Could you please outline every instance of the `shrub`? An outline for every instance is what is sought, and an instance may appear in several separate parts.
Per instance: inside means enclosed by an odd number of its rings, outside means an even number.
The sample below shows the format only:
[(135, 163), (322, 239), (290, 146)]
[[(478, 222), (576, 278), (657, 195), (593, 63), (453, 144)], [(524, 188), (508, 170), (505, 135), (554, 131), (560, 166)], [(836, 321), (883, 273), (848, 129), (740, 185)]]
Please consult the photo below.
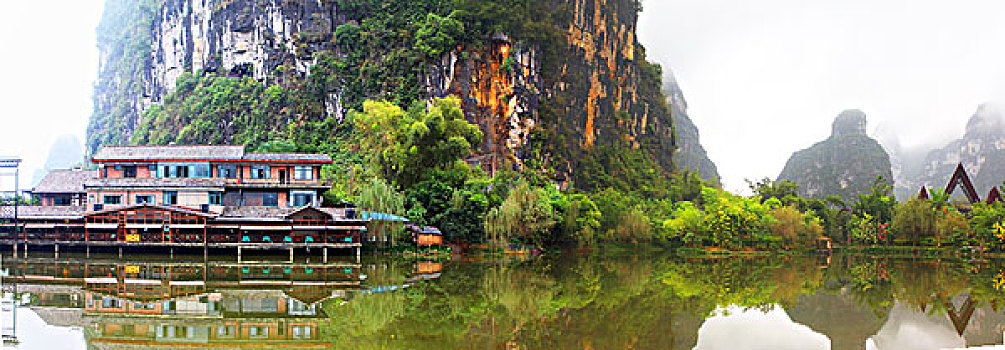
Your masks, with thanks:
[(932, 207), (931, 202), (927, 200), (917, 199), (913, 199), (899, 206), (895, 209), (894, 218), (892, 224), (893, 232), (897, 234), (897, 238), (905, 240), (913, 244), (920, 243), (922, 239), (931, 236), (937, 236), (936, 216), (936, 212)]
[(808, 246), (813, 244), (817, 238), (822, 235), (823, 229), (818, 219), (810, 214), (805, 214), (801, 212), (793, 206), (784, 206), (770, 210), (770, 216), (776, 220), (771, 226), (772, 230), (775, 235), (780, 237), (787, 243)]
[(636, 243), (643, 240), (649, 240), (653, 237), (652, 232), (652, 225), (646, 215), (638, 208), (634, 208), (623, 215), (619, 225), (613, 232), (615, 239), (627, 242)]

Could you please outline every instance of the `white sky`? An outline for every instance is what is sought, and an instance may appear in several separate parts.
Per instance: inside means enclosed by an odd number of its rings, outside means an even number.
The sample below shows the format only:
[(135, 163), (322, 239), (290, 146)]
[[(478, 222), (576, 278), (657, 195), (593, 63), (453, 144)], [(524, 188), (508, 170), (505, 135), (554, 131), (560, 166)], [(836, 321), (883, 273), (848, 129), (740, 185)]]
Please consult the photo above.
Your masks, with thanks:
[(745, 178), (777, 177), (791, 153), (829, 137), (832, 119), (842, 110), (856, 108), (868, 113), (870, 131), (883, 123), (885, 128), (895, 127), (902, 144), (912, 147), (933, 140), (944, 141), (961, 136), (966, 122), (980, 103), (1005, 98), (1005, 1), (857, 0), (643, 0), (644, 9), (639, 26), (639, 38), (646, 45), (650, 59), (672, 68), (689, 103), (689, 114), (699, 128), (702, 143), (717, 166), (728, 190), (746, 190)]
[[(103, 0), (58, 0), (54, 1), (5, 1), (0, 16), (0, 103), (0, 156), (17, 156), (23, 159), (20, 182), (21, 188), (29, 188), (33, 171), (43, 166), (52, 143), (60, 134), (76, 134), (83, 142), (88, 119), (92, 109), (92, 87), (97, 75), (96, 29), (103, 5)], [(0, 189), (11, 190), (13, 178), (0, 177)]]
[[(745, 190), (744, 178), (776, 177), (789, 155), (829, 136), (831, 120), (843, 109), (858, 108), (869, 114), (871, 130), (882, 124), (896, 128), (904, 145), (916, 145), (935, 138), (941, 141), (961, 135), (965, 122), (981, 102), (1005, 98), (1005, 1), (855, 0), (645, 0), (638, 34), (653, 59), (673, 69), (690, 104), (689, 114), (699, 128), (704, 146), (718, 167), (728, 190)], [(0, 78), (0, 155), (17, 155), (23, 158), (21, 187), (27, 187), (33, 170), (42, 166), (53, 141), (59, 134), (75, 134), (83, 140), (91, 108), (92, 87), (97, 71), (96, 29), (103, 0), (60, 0), (56, 1), (11, 1), (0, 12)], [(0, 178), (0, 188), (8, 189), (9, 179)]]

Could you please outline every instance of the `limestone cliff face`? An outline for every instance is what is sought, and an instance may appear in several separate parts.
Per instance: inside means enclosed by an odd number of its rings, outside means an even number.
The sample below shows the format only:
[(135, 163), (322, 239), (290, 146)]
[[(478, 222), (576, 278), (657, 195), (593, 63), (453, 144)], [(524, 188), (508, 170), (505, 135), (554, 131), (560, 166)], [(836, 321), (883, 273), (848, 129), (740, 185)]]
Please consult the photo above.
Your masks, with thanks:
[(992, 104), (983, 104), (967, 122), (966, 131), (962, 138), (953, 141), (941, 148), (933, 150), (927, 154), (922, 165), (923, 169), (917, 177), (909, 179), (915, 192), (923, 185), (932, 188), (942, 189), (950, 179), (957, 164), (962, 163), (969, 174), (975, 188), (983, 198), (993, 186), (1000, 186), (1005, 178), (1005, 108)]
[(636, 34), (638, 16), (636, 0), (570, 0), (573, 13), (566, 31), (569, 44), (569, 52), (561, 66), (559, 78), (554, 84), (554, 93), (562, 95), (567, 102), (558, 117), (564, 122), (573, 122), (578, 135), (580, 147), (587, 149), (597, 143), (627, 142), (636, 148), (640, 147), (650, 152), (664, 169), (673, 169), (672, 157), (675, 145), (671, 116), (663, 100), (660, 81), (662, 74), (659, 68), (645, 63), (645, 48), (637, 41)]
[(874, 180), (879, 176), (883, 176), (889, 181), (893, 181), (889, 155), (878, 142), (866, 135), (866, 115), (859, 110), (849, 110), (841, 113), (833, 123), (831, 137), (808, 148), (794, 153), (790, 158), (778, 178), (791, 180), (800, 185), (799, 191), (801, 195), (816, 198), (831, 196), (840, 196), (846, 199), (854, 199), (859, 193), (867, 193)]
[(540, 75), (540, 56), (537, 49), (499, 33), (492, 38), (489, 45), (482, 49), (463, 49), (448, 53), (436, 64), (432, 65), (426, 79), (428, 94), (432, 97), (455, 95), (462, 97), (468, 119), (481, 127), (484, 135), (482, 150), (485, 154), (502, 156), (514, 164), (522, 164), (521, 151), (537, 121), (537, 113), (543, 85)]
[(687, 112), (687, 104), (683, 94), (671, 72), (664, 83), (664, 92), (672, 112), (674, 129), (679, 149), (674, 154), (674, 164), (683, 169), (690, 169), (696, 172), (703, 178), (714, 183), (719, 183), (721, 179), (716, 166), (709, 158), (701, 143), (698, 128), (694, 125)]
[[(628, 0), (553, 0), (541, 5), (567, 9), (568, 23), (558, 25), (564, 37), (564, 47), (550, 48), (555, 52), (548, 58), (542, 53), (543, 49), (520, 39), (499, 32), (480, 48), (463, 47), (446, 55), (431, 68), (426, 79), (430, 97), (454, 94), (462, 97), (470, 120), (480, 125), (485, 135), (482, 151), (519, 166), (528, 155), (524, 149), (536, 127), (547, 129), (547, 133), (562, 140), (561, 150), (550, 150), (564, 155), (565, 163), (547, 164), (573, 178), (580, 155), (590, 152), (596, 144), (622, 143), (645, 150), (667, 171), (673, 170), (674, 126), (660, 89), (660, 70), (644, 61), (644, 48), (636, 41), (637, 13), (636, 2)], [(552, 102), (546, 114), (541, 109), (546, 100)], [(553, 154), (544, 154), (545, 158), (560, 158)]]
[[(233, 76), (248, 75), (261, 82), (281, 81), (290, 76), (306, 76), (314, 63), (314, 53), (334, 49), (330, 37), (339, 24), (335, 3), (319, 1), (256, 1), (166, 0), (152, 21), (149, 60), (150, 66), (144, 77), (144, 107), (163, 102), (164, 97), (175, 89), (175, 82), (183, 73), (210, 72)], [(280, 72), (275, 71), (277, 67), (291, 68)], [(341, 106), (333, 106), (334, 111), (341, 112)]]
[[(528, 156), (526, 149), (535, 130), (548, 128), (562, 146), (536, 155), (545, 158), (540, 163), (570, 171), (577, 167), (574, 161), (549, 165), (550, 153), (564, 153), (570, 159), (600, 144), (622, 143), (645, 150), (666, 170), (673, 169), (673, 124), (660, 91), (659, 68), (644, 61), (644, 50), (635, 38), (638, 4), (633, 0), (547, 0), (540, 4), (563, 14), (550, 26), (562, 35), (558, 47), (541, 47), (536, 43), (503, 32), (459, 45), (457, 49), (424, 63), (427, 68), (404, 80), (417, 82), (426, 99), (453, 94), (461, 96), (466, 115), (485, 132), (482, 154), (493, 156), (494, 163), (521, 165)], [(150, 15), (148, 41), (101, 48), (103, 53), (125, 45), (145, 45), (150, 49), (144, 56), (138, 88), (127, 91), (114, 87), (96, 92), (96, 100), (131, 100), (133, 106), (116, 117), (97, 110), (93, 119), (114, 120), (117, 125), (97, 125), (89, 131), (89, 151), (103, 144), (125, 143), (140, 122), (139, 114), (152, 105), (165, 103), (165, 99), (175, 88), (175, 81), (184, 73), (212, 72), (220, 76), (249, 76), (264, 84), (275, 84), (294, 89), (302, 88), (322, 54), (346, 57), (346, 49), (335, 44), (337, 28), (347, 24), (357, 25), (366, 19), (347, 16), (339, 6), (344, 1), (316, 0), (163, 0)], [(342, 116), (348, 107), (341, 88), (334, 88), (322, 102), (327, 116)], [(379, 86), (363, 92), (366, 98), (383, 99), (411, 87), (397, 86), (390, 92)], [(110, 131), (127, 137), (109, 138), (97, 136)], [(544, 101), (551, 102), (547, 112), (541, 112)], [(368, 79), (372, 77), (339, 77), (339, 79)]]

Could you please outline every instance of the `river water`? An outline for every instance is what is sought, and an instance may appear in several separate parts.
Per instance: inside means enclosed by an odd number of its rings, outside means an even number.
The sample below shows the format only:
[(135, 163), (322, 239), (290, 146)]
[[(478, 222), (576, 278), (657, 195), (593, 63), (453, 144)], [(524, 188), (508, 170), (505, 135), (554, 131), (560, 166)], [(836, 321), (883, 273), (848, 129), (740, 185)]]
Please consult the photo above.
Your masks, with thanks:
[[(253, 262), (180, 256), (92, 256), (33, 253), (27, 258), (4, 257), (5, 289), (17, 292), (16, 331), (20, 349), (237, 349), (249, 348), (340, 349), (955, 349), (960, 348), (1002, 349), (1005, 318), (1004, 265), (996, 261), (855, 255), (736, 258), (685, 258), (663, 253), (567, 254), (534, 258), (462, 257), (440, 262), (386, 256), (338, 259), (326, 262), (319, 256), (297, 256), (293, 263), (263, 256)], [(0, 323), (10, 320), (10, 313), (0, 316)]]

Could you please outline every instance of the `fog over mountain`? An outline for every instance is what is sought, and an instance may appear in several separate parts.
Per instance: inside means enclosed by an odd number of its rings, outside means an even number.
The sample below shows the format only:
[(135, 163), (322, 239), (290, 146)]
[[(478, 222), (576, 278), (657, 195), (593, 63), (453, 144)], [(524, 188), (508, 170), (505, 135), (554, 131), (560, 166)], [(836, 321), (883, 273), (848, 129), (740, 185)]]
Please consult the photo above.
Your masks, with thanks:
[[(897, 192), (899, 198), (903, 200), (914, 196), (922, 185), (932, 189), (944, 189), (953, 172), (958, 164), (963, 164), (969, 175), (979, 195), (984, 196), (995, 186), (1000, 186), (1005, 178), (1005, 105), (995, 102), (990, 102), (979, 106), (969, 119), (952, 121), (958, 125), (965, 125), (965, 132), (946, 143), (932, 148), (916, 148), (900, 151), (896, 161), (901, 169), (898, 179)], [(894, 145), (887, 149), (897, 149)]]
[(643, 0), (644, 10), (640, 19), (639, 37), (652, 59), (671, 67), (688, 100), (688, 114), (701, 133), (701, 141), (721, 175), (726, 190), (746, 190), (743, 179), (778, 175), (789, 154), (828, 136), (830, 121), (840, 110), (859, 109), (866, 113), (884, 145), (899, 144), (901, 158), (924, 158), (928, 152), (962, 136), (968, 119), (982, 103), (1005, 99), (1005, 26), (1001, 25), (1005, 12), (1005, 1), (878, 1), (768, 0), (754, 2), (735, 0)]
[(48, 171), (56, 169), (66, 169), (82, 165), (84, 160), (84, 149), (83, 144), (78, 136), (70, 134), (60, 135), (53, 143), (49, 149), (48, 155), (42, 169), (33, 170), (30, 186), (37, 184), (45, 175)]

